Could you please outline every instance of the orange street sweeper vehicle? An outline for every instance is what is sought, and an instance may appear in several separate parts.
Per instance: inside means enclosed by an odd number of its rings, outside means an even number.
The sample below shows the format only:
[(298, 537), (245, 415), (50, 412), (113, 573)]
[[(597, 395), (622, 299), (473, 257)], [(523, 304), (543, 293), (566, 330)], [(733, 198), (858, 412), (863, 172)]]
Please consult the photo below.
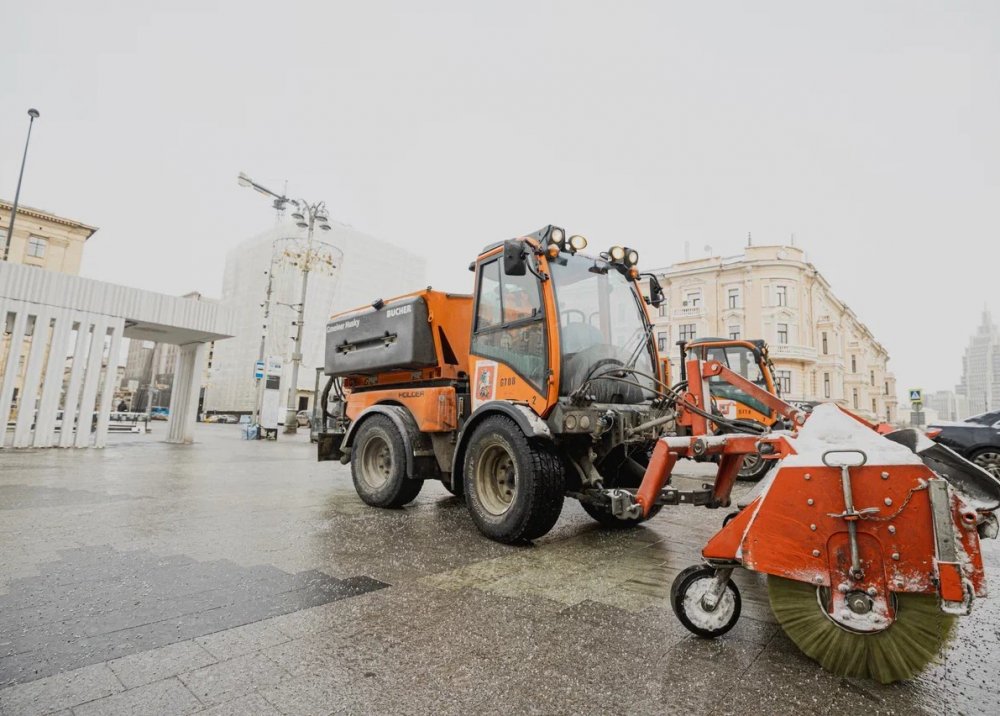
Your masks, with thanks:
[(455, 494), (464, 494), (476, 525), (487, 537), (506, 542), (534, 539), (546, 533), (558, 519), (566, 495), (579, 499), (588, 513), (603, 524), (619, 526), (639, 523), (644, 517), (618, 518), (612, 512), (606, 488), (637, 489), (653, 443), (673, 422), (674, 411), (663, 402), (660, 387), (668, 382), (667, 364), (658, 356), (645, 306), (663, 299), (654, 277), (648, 298), (640, 293), (637, 251), (618, 245), (595, 257), (583, 253), (587, 240), (550, 225), (533, 234), (487, 246), (470, 266), (476, 277), (473, 295), (453, 295), (427, 289), (333, 316), (327, 325), (325, 371), (330, 377), (323, 400), (331, 428), (318, 437), (319, 460), (338, 459), (350, 463), (355, 487), (365, 503), (383, 507), (401, 506), (415, 498), (425, 480), (438, 479)]

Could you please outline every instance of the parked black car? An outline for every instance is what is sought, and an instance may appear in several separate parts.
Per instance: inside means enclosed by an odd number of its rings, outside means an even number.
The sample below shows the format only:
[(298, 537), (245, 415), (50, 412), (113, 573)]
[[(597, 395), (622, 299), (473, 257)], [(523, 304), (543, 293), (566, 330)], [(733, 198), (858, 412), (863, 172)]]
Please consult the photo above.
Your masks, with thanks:
[(1000, 409), (967, 418), (961, 422), (942, 422), (928, 426), (927, 433), (934, 440), (952, 449), (1000, 479)]

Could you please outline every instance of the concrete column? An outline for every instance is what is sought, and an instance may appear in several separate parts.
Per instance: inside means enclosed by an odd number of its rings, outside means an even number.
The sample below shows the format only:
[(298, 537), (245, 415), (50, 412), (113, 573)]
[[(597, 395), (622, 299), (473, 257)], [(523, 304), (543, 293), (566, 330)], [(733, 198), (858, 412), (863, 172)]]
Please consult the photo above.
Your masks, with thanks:
[(193, 442), (193, 431), (197, 413), (197, 405), (201, 379), (204, 372), (207, 353), (207, 343), (194, 343), (181, 346), (176, 361), (170, 407), (170, 421), (167, 442), (185, 444)]

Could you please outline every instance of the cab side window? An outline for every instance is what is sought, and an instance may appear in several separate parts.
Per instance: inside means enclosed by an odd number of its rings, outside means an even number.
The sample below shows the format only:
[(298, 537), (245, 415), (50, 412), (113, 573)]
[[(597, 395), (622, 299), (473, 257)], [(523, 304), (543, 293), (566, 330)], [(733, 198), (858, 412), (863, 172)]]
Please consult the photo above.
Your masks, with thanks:
[(503, 274), (499, 260), (493, 260), (481, 265), (476, 308), (475, 330), (472, 340), (472, 352), (507, 364), (539, 390), (543, 390), (546, 368), (546, 344), (539, 286), (534, 276), (529, 273), (523, 276), (510, 276)]

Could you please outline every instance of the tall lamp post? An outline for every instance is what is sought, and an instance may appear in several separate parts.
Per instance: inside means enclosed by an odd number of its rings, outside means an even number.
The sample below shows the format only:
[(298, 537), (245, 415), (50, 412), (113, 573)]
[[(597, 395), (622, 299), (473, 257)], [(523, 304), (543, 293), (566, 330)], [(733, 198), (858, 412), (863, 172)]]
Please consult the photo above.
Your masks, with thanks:
[[(304, 254), (299, 262), (302, 273), (302, 282), (300, 303), (291, 306), (297, 312), (296, 329), (292, 358), (292, 366), (285, 423), (285, 433), (297, 433), (297, 382), (299, 369), (302, 359), (301, 351), (305, 309), (309, 274), (312, 261), (312, 243), (314, 230), (317, 225), (324, 231), (331, 230), (325, 202), (310, 203), (302, 199), (296, 200), (276, 193), (254, 181), (242, 171), (237, 178), (241, 186), (252, 188), (260, 193), (273, 198), (273, 204), (276, 210), (281, 211), (289, 202), (296, 207), (296, 211), (291, 215), (297, 226), (308, 230), (306, 248)], [(267, 297), (265, 303), (265, 322), (269, 314), (273, 267), (269, 271)], [(264, 356), (266, 331), (262, 335), (258, 359), (263, 360)], [(258, 389), (257, 411), (259, 423), (261, 392)]]
[(9, 227), (5, 238), (2, 259), (8, 261), (10, 247), (13, 237), (14, 225), (19, 201), (19, 197), (31, 132), (34, 120), (40, 116), (39, 110), (32, 108), (28, 109), (29, 121), (29, 126), (18, 180), (11, 214)]
[(318, 223), (320, 230), (327, 231), (331, 230), (325, 202), (309, 203), (304, 200), (295, 202), (297, 210), (291, 215), (297, 222), (298, 227), (307, 229), (307, 240), (305, 254), (301, 262), (302, 279), (300, 303), (296, 306), (298, 315), (294, 347), (292, 357), (292, 368), (287, 410), (285, 421), (285, 434), (296, 434), (298, 425), (297, 412), (297, 382), (300, 365), (302, 361), (302, 339), (309, 273), (312, 260), (312, 244), (314, 229)]

